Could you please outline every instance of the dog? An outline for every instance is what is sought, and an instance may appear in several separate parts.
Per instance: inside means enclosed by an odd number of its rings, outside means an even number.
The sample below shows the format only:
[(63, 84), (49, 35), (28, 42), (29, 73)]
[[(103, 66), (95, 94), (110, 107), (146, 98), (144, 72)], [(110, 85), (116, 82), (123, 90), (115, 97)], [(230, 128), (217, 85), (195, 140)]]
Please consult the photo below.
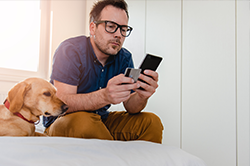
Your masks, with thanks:
[(68, 106), (56, 96), (56, 90), (54, 86), (46, 80), (39, 78), (29, 78), (17, 84), (8, 92), (8, 96), (5, 101), (3, 105), (0, 105), (0, 136), (47, 136), (41, 133), (35, 132), (35, 122), (39, 121), (41, 115), (48, 117), (49, 116), (57, 116), (63, 114), (68, 110)]

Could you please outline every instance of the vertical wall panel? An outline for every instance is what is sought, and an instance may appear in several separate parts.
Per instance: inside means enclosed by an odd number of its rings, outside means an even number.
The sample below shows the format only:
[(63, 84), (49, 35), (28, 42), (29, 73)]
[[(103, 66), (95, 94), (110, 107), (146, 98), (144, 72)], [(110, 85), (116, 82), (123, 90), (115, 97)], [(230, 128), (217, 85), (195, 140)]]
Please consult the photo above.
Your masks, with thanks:
[(129, 13), (130, 16), (129, 21), (129, 25), (134, 28), (130, 36), (126, 38), (125, 42), (123, 47), (127, 48), (133, 55), (133, 58), (135, 67), (138, 67), (140, 64), (142, 60), (145, 55), (145, 0), (127, 0)]
[(85, 14), (86, 2), (84, 1), (73, 0), (71, 1), (60, 0), (56, 1), (51, 1), (51, 9), (53, 13), (51, 36), (52, 34), (51, 53), (53, 57), (55, 51), (61, 42), (66, 39), (76, 36), (81, 35), (85, 33), (85, 19), (83, 18), (86, 18)]
[(238, 146), (238, 166), (250, 166), (249, 157), (249, 141), (250, 143), (249, 136), (249, 111), (250, 109), (249, 104), (250, 100), (249, 96), (250, 88), (249, 90), (250, 82), (249, 78), (250, 74), (250, 70), (249, 66), (250, 60), (250, 22), (250, 1), (237, 1), (237, 116), (238, 140), (237, 138)]
[(92, 8), (92, 7), (96, 1), (97, 0), (86, 0), (86, 4), (85, 17), (86, 15), (85, 20), (85, 34), (83, 35), (89, 36), (90, 35), (89, 30), (89, 14)]
[(183, 149), (204, 159), (208, 166), (236, 166), (236, 92), (235, 75), (236, 71), (235, 62), (235, 1), (194, 1), (184, 0), (183, 5), (183, 75), (182, 90), (183, 126), (182, 124), (183, 132)]
[(181, 52), (181, 0), (171, 1), (155, 1), (147, 0), (146, 19), (146, 52), (158, 55), (164, 57), (163, 61), (158, 69), (159, 77), (159, 87), (154, 95), (150, 99), (148, 105), (146, 109), (152, 111), (156, 112), (161, 118), (163, 122), (164, 126), (164, 138), (163, 143), (168, 145), (172, 145), (180, 147), (180, 86)]

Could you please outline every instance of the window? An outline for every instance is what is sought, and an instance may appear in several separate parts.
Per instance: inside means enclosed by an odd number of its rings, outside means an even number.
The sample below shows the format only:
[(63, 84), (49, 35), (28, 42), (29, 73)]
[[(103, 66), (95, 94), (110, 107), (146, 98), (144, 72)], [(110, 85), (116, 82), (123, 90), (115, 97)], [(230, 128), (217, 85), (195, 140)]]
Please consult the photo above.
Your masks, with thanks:
[[(44, 72), (46, 73), (48, 66), (44, 65), (49, 58), (49, 41), (43, 41), (45, 40), (49, 40), (48, 34), (49, 28), (44, 26), (49, 26), (50, 21), (49, 12), (49, 1), (41, 1), (37, 0), (33, 1), (27, 0), (29, 1), (0, 1), (0, 18), (1, 22), (0, 31), (0, 76), (4, 75), (9, 77), (14, 75), (19, 77), (36, 76), (44, 76)], [(47, 52), (43, 50), (47, 50)]]

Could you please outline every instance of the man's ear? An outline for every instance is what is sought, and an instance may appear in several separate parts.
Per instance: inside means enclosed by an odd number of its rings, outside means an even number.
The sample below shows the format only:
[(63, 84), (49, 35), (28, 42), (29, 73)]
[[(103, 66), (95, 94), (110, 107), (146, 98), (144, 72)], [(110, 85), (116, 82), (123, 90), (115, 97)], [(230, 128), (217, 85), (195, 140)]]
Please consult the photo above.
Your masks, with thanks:
[(95, 34), (96, 24), (93, 22), (91, 22), (89, 26), (90, 36), (94, 36)]
[(20, 82), (11, 89), (8, 94), (8, 98), (7, 98), (10, 104), (10, 108), (9, 109), (12, 113), (19, 112), (23, 106), (24, 99), (25, 95), (31, 88), (31, 86), (25, 82)]

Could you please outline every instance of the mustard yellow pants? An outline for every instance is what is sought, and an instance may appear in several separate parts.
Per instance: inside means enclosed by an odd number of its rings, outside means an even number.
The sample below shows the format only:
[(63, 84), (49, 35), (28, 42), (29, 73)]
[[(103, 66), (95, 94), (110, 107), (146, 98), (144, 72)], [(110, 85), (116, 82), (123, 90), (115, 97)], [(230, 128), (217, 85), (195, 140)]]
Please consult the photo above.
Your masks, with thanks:
[(94, 113), (79, 111), (81, 112), (74, 112), (58, 118), (56, 120), (50, 127), (46, 128), (45, 133), (50, 136), (62, 136), (67, 137), (88, 138), (92, 138), (110, 140), (120, 140), (124, 141), (135, 140), (143, 140), (158, 143), (162, 143), (162, 134), (163, 126), (159, 117), (152, 113), (146, 112), (142, 112), (138, 114), (134, 114), (132, 115), (124, 111), (110, 112), (108, 118), (104, 121), (102, 121), (100, 116)]

